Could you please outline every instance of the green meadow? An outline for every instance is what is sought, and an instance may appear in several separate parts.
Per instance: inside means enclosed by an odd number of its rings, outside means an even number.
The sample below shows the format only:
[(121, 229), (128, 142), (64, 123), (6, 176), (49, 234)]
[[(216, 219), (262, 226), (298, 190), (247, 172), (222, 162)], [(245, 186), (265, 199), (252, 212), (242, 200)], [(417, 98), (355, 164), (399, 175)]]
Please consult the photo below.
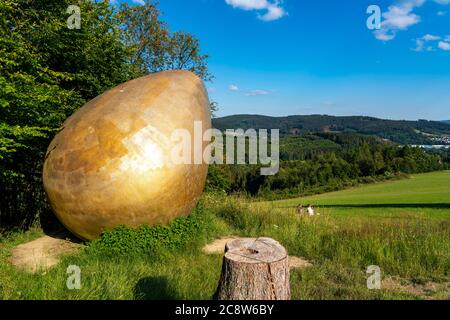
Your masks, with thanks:
[[(253, 237), (264, 236), (272, 237), (285, 246), (290, 255), (301, 257), (312, 263), (311, 267), (291, 270), (292, 299), (450, 299), (450, 171), (414, 175), (406, 179), (361, 186), (342, 191), (301, 198), (269, 202), (251, 202), (243, 198), (209, 194), (205, 194), (198, 207), (189, 218), (180, 218), (167, 227), (150, 227), (135, 231), (122, 229), (106, 234), (101, 240), (85, 244), (74, 254), (64, 256), (57, 266), (33, 274), (16, 268), (9, 263), (12, 249), (17, 245), (42, 236), (42, 230), (37, 226), (26, 232), (15, 232), (0, 238), (0, 298), (7, 299), (210, 299), (216, 289), (221, 270), (222, 254), (207, 255), (202, 250), (203, 246), (218, 238), (232, 235)], [(68, 265), (78, 265), (81, 271), (81, 290), (69, 290), (66, 286)], [(367, 267), (377, 265), (381, 271), (382, 284), (379, 290), (367, 289)], [(320, 214), (312, 217), (298, 215), (295, 208), (300, 204), (305, 205), (312, 204)]]
[(264, 203), (272, 207), (295, 206), (300, 204), (304, 206), (310, 204), (335, 216), (355, 215), (374, 216), (383, 218), (394, 217), (403, 218), (411, 216), (418, 218), (449, 218), (450, 210), (450, 171), (445, 171), (417, 175), (413, 175), (408, 179), (396, 180), (375, 184), (370, 184), (342, 191), (318, 195), (302, 198), (277, 201), (270, 203)]

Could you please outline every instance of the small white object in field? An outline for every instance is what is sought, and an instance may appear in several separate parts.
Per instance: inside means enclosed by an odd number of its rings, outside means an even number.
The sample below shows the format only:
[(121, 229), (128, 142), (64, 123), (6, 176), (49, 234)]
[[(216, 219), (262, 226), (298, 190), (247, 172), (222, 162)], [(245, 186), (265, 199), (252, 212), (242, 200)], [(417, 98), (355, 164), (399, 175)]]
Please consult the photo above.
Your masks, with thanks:
[(307, 212), (309, 216), (313, 216), (314, 214), (314, 210), (312, 206), (310, 206), (307, 208)]

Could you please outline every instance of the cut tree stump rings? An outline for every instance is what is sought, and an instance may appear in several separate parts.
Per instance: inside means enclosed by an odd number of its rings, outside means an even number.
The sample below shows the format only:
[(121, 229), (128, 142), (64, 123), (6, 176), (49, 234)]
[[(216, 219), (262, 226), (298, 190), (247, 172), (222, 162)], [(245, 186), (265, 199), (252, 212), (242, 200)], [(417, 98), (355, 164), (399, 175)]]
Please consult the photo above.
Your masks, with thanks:
[(290, 300), (291, 295), (290, 291), (289, 272), (288, 255), (286, 249), (273, 239), (261, 237), (262, 238), (241, 238), (230, 241), (226, 244), (221, 276), (214, 298), (220, 300)]

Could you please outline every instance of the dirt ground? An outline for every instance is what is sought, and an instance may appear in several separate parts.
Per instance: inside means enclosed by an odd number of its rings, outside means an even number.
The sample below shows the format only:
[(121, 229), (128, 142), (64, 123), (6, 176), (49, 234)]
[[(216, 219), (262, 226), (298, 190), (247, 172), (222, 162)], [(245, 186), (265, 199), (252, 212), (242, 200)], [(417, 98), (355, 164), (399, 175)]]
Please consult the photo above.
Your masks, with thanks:
[(11, 252), (10, 263), (18, 268), (34, 273), (38, 271), (47, 269), (57, 264), (61, 255), (71, 253), (77, 250), (81, 247), (81, 244), (76, 243), (55, 237), (51, 237), (46, 235), (30, 242), (18, 245)]
[(395, 277), (387, 277), (382, 280), (382, 288), (389, 291), (392, 291), (408, 293), (419, 297), (422, 299), (432, 300), (437, 298), (450, 299), (450, 282), (444, 283), (427, 282), (425, 283), (414, 283), (408, 280)]

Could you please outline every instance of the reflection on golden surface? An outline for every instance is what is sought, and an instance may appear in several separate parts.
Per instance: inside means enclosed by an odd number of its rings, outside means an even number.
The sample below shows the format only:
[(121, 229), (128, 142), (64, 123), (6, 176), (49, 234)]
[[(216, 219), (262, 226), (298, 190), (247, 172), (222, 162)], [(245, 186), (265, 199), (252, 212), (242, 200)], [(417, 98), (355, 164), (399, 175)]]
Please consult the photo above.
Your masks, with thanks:
[(53, 210), (62, 223), (75, 234), (84, 239), (94, 239), (99, 237), (102, 231), (121, 225), (136, 226), (144, 224), (166, 223), (178, 216), (188, 214), (196, 204), (204, 186), (208, 167), (206, 163), (174, 165), (169, 160), (171, 150), (174, 145), (170, 138), (175, 129), (185, 129), (194, 137), (194, 121), (201, 121), (204, 131), (211, 127), (208, 96), (201, 80), (192, 73), (185, 71), (166, 71), (136, 79), (117, 86), (89, 102), (67, 120), (48, 148), (43, 173), (44, 186)]

